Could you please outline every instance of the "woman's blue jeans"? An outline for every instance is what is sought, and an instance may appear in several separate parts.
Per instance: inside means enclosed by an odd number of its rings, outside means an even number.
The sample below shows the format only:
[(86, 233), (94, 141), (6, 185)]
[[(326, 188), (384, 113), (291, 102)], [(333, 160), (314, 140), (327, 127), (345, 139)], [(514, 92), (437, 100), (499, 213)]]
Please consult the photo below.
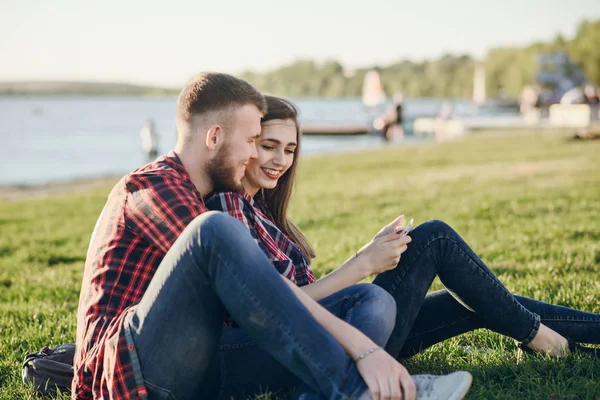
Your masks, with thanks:
[[(146, 386), (150, 399), (241, 399), (260, 393), (298, 388), (295, 397), (303, 399), (356, 399), (367, 389), (353, 361), (334, 338), (317, 322), (289, 288), (261, 250), (242, 223), (224, 213), (209, 212), (197, 217), (184, 231), (163, 260), (142, 299), (124, 327), (135, 344), (132, 348), (136, 378)], [(319, 302), (336, 315), (357, 327), (382, 347), (386, 344), (395, 322), (396, 304), (391, 295), (374, 284), (354, 285)], [(223, 322), (227, 311), (241, 328), (223, 328)]]
[[(396, 268), (377, 276), (373, 283), (380, 286), (394, 296), (397, 304), (397, 314), (395, 327), (386, 347), (388, 352), (398, 358), (406, 358), (434, 344), (454, 336), (480, 328), (486, 328), (513, 338), (518, 341), (528, 343), (537, 333), (540, 322), (561, 334), (578, 342), (591, 343), (600, 343), (600, 315), (537, 301), (526, 297), (512, 295), (453, 229), (442, 221), (430, 221), (417, 227), (410, 235), (412, 240)], [(446, 289), (427, 294), (428, 290), (437, 275)]]

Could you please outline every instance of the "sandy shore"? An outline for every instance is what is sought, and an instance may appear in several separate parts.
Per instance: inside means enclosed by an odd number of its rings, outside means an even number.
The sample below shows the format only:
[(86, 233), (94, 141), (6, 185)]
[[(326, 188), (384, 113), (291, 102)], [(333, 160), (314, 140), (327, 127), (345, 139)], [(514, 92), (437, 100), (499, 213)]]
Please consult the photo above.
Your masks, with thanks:
[(29, 197), (38, 197), (84, 191), (93, 188), (113, 185), (123, 176), (119, 176), (79, 179), (62, 182), (51, 183), (39, 185), (16, 185), (0, 187), (0, 199), (19, 199)]

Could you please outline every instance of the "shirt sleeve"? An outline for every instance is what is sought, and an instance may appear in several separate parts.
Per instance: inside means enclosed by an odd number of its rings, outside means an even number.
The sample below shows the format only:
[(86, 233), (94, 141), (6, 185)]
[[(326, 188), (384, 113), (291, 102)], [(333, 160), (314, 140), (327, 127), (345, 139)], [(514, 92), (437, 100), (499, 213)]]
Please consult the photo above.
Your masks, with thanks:
[(181, 180), (167, 175), (156, 175), (140, 176), (127, 182), (128, 196), (125, 203), (125, 219), (127, 227), (150, 243), (166, 253), (190, 222), (207, 210), (204, 203), (192, 185), (182, 184)]

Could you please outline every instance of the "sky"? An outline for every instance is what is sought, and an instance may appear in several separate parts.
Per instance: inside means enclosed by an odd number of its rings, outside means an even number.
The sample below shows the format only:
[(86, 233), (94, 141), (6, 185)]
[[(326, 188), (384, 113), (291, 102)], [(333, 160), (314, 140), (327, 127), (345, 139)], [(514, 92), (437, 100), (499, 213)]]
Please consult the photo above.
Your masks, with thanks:
[(114, 0), (92, 1), (70, 0), (0, 0), (0, 81), (31, 80), (64, 80), (120, 82), (173, 87), (181, 86), (197, 72), (210, 70), (235, 74), (248, 70), (263, 72), (289, 63), (297, 59), (336, 60), (349, 68), (383, 65), (403, 59), (419, 60), (436, 58), (447, 53), (466, 54), (482, 58), (492, 47), (530, 44), (534, 41), (550, 40), (559, 34), (569, 38), (575, 34), (578, 23), (585, 19), (600, 19), (600, 0), (365, 0), (231, 0), (160, 0)]

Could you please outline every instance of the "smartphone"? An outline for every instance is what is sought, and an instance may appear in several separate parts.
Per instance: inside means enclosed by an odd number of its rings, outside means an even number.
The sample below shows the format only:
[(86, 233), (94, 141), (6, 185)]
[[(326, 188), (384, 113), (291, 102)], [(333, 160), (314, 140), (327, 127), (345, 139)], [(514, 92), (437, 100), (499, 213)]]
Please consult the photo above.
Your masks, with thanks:
[(407, 225), (404, 227), (399, 228), (396, 232), (396, 233), (401, 234), (400, 238), (405, 236), (412, 230), (414, 222), (414, 220), (415, 219), (411, 218)]

